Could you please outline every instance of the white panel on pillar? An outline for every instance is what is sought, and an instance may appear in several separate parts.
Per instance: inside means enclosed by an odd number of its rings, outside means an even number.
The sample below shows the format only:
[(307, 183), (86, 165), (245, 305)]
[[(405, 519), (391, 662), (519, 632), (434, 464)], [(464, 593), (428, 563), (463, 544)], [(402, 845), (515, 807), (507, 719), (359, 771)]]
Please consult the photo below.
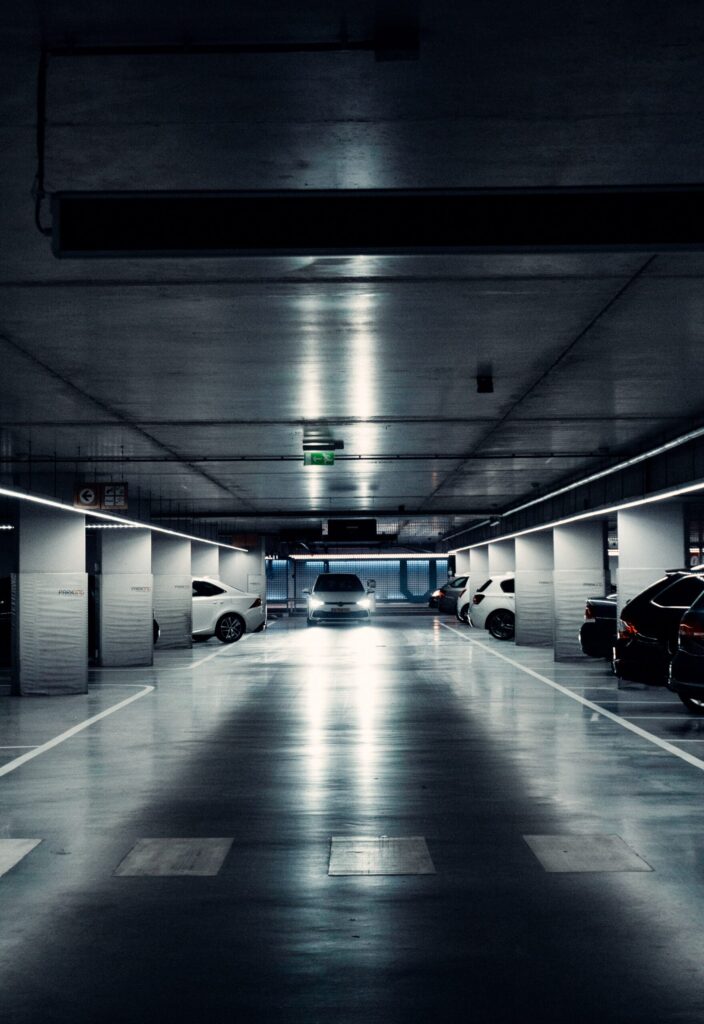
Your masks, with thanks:
[(99, 551), (100, 573), (96, 578), (96, 615), (99, 663), (104, 666), (150, 666), (153, 662), (153, 582), (151, 572), (152, 540), (150, 530), (136, 529), (132, 530), (101, 530)]
[(515, 545), (516, 570), (515, 579), (516, 624), (515, 640), (518, 645), (542, 646), (549, 647), (553, 644), (554, 624), (553, 573), (553, 552), (552, 531), (516, 538)]
[(590, 597), (604, 595), (605, 579), (604, 563), (605, 551), (604, 527), (601, 521), (588, 521), (557, 527), (553, 530), (554, 560), (554, 656), (556, 661), (580, 660), (585, 657), (581, 651), (578, 638), (579, 629), (584, 619), (586, 600)]
[(515, 642), (520, 645), (549, 647), (553, 644), (554, 624), (554, 594), (553, 571), (547, 570), (521, 570), (516, 572), (515, 588), (516, 620)]
[(192, 642), (192, 579), (190, 575), (161, 574), (153, 576), (154, 594), (154, 616), (158, 624), (160, 632), (158, 647), (163, 648), (190, 647)]
[(20, 503), (18, 538), (18, 572), (12, 576), (13, 650), (12, 689), (15, 694), (60, 695), (87, 692), (88, 664), (88, 580), (85, 570), (85, 517), (71, 512)]
[(43, 573), (39, 572), (23, 572), (12, 576), (13, 634), (15, 654), (13, 661), (13, 693), (21, 695), (63, 695), (87, 692), (88, 670), (88, 581), (86, 572)]
[(192, 597), (191, 542), (180, 538), (156, 534), (153, 538), (152, 563), (154, 594), (154, 615), (160, 628), (160, 638), (158, 644), (159, 648), (175, 648), (190, 647), (192, 643)]
[(111, 573), (100, 575), (97, 579), (97, 615), (100, 664), (104, 666), (150, 666), (153, 662), (153, 579), (151, 573)]

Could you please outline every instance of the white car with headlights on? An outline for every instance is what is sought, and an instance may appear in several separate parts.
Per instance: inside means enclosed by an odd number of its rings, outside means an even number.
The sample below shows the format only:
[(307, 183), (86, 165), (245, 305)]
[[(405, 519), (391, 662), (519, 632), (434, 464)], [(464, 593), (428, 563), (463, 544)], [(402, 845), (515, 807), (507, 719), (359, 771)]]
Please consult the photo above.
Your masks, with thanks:
[(236, 642), (247, 632), (254, 632), (262, 629), (266, 621), (266, 610), (260, 597), (252, 593), (247, 593), (230, 586), (219, 580), (206, 577), (192, 579), (192, 634), (194, 639), (207, 639), (215, 635), (222, 643)]
[(357, 575), (348, 573), (323, 573), (318, 576), (312, 589), (304, 591), (307, 601), (307, 625), (312, 626), (320, 622), (341, 621), (356, 621), (369, 622), (375, 605), (375, 597), (372, 589), (367, 590)]

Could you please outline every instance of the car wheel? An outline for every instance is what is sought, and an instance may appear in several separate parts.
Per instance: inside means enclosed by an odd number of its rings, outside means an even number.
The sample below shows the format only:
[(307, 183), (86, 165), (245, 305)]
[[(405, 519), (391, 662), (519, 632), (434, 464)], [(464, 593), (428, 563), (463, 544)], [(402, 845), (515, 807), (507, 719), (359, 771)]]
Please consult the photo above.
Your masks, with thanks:
[(687, 710), (693, 714), (700, 716), (704, 716), (704, 700), (696, 698), (680, 693), (678, 693), (679, 698)]
[(492, 636), (500, 640), (509, 640), (514, 637), (515, 627), (515, 617), (513, 613), (504, 609), (499, 609), (491, 614), (486, 623), (486, 627)]
[(307, 619), (306, 622), (307, 627), (311, 627), (316, 625), (316, 621), (311, 619)]
[(220, 641), (224, 643), (232, 643), (238, 641), (244, 634), (246, 629), (244, 620), (240, 616), (233, 613), (225, 613), (218, 621), (215, 628), (215, 634)]

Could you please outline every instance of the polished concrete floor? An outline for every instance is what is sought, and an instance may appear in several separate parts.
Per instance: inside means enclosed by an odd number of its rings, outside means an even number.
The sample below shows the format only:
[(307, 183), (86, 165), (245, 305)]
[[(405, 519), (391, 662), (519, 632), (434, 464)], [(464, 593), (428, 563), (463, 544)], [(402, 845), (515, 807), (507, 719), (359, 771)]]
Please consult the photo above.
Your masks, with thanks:
[[(0, 1019), (6, 1024), (189, 1021), (225, 1022), (507, 1022), (699, 1022), (704, 1018), (704, 759), (704, 726), (663, 689), (620, 689), (600, 661), (554, 666), (550, 652), (503, 644), (443, 617), (406, 620), (396, 615), (367, 626), (304, 628), (302, 621), (280, 619), (268, 631), (226, 648), (213, 641), (186, 651), (157, 652), (154, 669), (93, 671), (88, 697), (0, 700), (0, 864), (10, 839), (42, 840), (0, 877)], [(421, 874), (328, 874), (331, 840), (381, 837), (424, 839)], [(548, 871), (524, 836), (557, 837), (558, 854), (577, 850), (566, 871)], [(633, 863), (590, 859), (603, 836), (619, 836)], [(390, 840), (385, 860), (366, 859), (363, 870), (414, 870), (414, 857), (396, 862)], [(191, 857), (189, 840), (221, 840)], [(148, 848), (147, 839), (181, 840)]]

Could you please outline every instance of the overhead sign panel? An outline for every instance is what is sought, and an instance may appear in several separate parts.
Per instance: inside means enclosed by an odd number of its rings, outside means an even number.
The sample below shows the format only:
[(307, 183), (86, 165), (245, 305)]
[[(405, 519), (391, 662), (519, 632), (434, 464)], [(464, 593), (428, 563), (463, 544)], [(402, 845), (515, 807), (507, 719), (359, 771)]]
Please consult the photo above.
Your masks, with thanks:
[(74, 486), (74, 507), (88, 510), (95, 509), (100, 509), (108, 511), (124, 511), (128, 509), (128, 484), (124, 482), (112, 482), (108, 483), (79, 483)]

